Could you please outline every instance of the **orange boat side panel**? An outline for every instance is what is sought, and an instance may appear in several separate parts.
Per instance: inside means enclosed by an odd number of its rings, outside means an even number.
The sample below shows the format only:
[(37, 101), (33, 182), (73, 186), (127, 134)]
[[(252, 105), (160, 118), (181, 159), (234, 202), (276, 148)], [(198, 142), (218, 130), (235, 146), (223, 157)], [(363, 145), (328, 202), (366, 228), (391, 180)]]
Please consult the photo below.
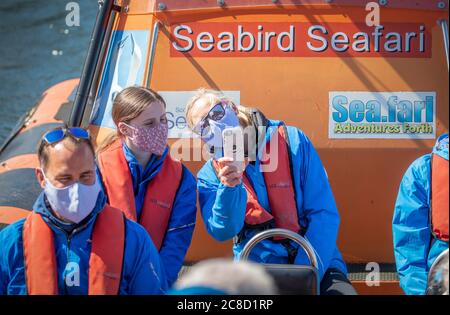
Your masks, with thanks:
[(25, 154), (27, 155), (22, 155), (14, 157), (5, 161), (0, 164), (0, 174), (6, 172), (16, 169), (25, 168), (35, 168), (39, 167), (39, 162), (36, 154)]
[(8, 207), (0, 206), (0, 224), (11, 224), (21, 219), (23, 219), (30, 213), (29, 210), (22, 209), (13, 207)]
[[(70, 113), (67, 109), (61, 113), (58, 111), (66, 104), (69, 108), (68, 99), (78, 84), (79, 79), (74, 79), (62, 82), (53, 86), (44, 92), (40, 101), (29, 113), (25, 119), (24, 124), (17, 134), (9, 143), (7, 147), (7, 159), (0, 162), (0, 175), (7, 175), (14, 172), (19, 172), (20, 176), (27, 176), (24, 178), (16, 178), (20, 182), (4, 183), (12, 189), (2, 197), (2, 201), (7, 202), (5, 206), (0, 204), (0, 225), (5, 224), (9, 224), (22, 218), (26, 215), (34, 202), (35, 195), (39, 190), (38, 184), (33, 173), (33, 169), (39, 167), (39, 162), (36, 154), (38, 137), (33, 133), (38, 132), (45, 132), (46, 128), (62, 122), (62, 119), (66, 119), (69, 117), (59, 117), (64, 113)], [(21, 179), (27, 179), (29, 184), (36, 184), (36, 187), (32, 187), (32, 191), (28, 194), (30, 187), (21, 187)], [(11, 206), (15, 202), (21, 205), (28, 204), (29, 210)], [(26, 175), (22, 172), (27, 170)], [(11, 144), (12, 149), (8, 149)], [(20, 151), (13, 151), (17, 149)]]
[(71, 93), (73, 92), (79, 81), (79, 79), (73, 79), (64, 81), (53, 86), (47, 90), (43, 94), (43, 98), (38, 107), (35, 108), (24, 127), (23, 127), (21, 131), (22, 133), (36, 126), (47, 123), (56, 123), (61, 122), (55, 119), (55, 116), (58, 112), (62, 104), (66, 103)]

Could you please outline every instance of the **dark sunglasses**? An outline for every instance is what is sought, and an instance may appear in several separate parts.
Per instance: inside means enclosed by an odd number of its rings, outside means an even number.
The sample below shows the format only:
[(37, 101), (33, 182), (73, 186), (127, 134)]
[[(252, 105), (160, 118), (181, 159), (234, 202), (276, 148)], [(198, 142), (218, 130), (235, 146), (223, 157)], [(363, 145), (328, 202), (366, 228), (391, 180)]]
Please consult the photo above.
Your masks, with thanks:
[(72, 127), (70, 128), (59, 128), (48, 132), (43, 136), (43, 140), (47, 142), (49, 144), (53, 144), (58, 142), (62, 140), (68, 135), (69, 135), (77, 139), (84, 139), (88, 140), (90, 139), (88, 131), (82, 128), (76, 127)]
[(221, 120), (225, 115), (225, 109), (224, 105), (220, 102), (212, 107), (211, 109), (199, 123), (193, 128), (193, 132), (201, 136), (202, 136), (206, 129), (210, 126), (209, 122), (210, 120), (217, 121)]

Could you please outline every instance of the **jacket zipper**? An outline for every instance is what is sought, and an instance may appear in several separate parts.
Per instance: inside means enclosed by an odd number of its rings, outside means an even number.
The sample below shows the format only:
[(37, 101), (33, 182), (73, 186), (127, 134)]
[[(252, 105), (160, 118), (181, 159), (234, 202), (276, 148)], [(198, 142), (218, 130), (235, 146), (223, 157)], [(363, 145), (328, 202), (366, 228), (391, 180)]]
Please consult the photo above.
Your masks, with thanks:
[[(87, 223), (82, 226), (74, 229), (70, 234), (68, 233), (63, 229), (55, 225), (52, 226), (56, 227), (59, 230), (63, 232), (66, 237), (67, 243), (66, 257), (66, 261), (69, 262), (69, 259), (70, 245), (72, 237), (78, 232), (85, 228), (88, 224), (89, 223)], [(68, 294), (68, 290), (65, 277), (64, 276), (63, 282), (64, 280), (64, 291), (67, 296)], [(65, 273), (66, 267), (64, 270), (64, 275)]]
[[(67, 264), (69, 261), (70, 248), (70, 244), (72, 237), (73, 233), (72, 233), (69, 235), (66, 234), (67, 239), (67, 243), (66, 258)], [(66, 295), (68, 295), (68, 290), (67, 286), (66, 277), (64, 277), (64, 286)], [(65, 270), (64, 274), (66, 275), (66, 268), (63, 270)]]

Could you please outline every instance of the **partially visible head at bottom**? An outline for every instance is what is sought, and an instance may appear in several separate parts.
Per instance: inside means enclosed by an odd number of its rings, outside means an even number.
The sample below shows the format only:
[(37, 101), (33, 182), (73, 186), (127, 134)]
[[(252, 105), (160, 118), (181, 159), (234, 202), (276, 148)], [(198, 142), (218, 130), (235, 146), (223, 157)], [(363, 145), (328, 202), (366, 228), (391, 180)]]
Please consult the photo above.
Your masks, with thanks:
[(209, 289), (213, 295), (217, 292), (230, 295), (270, 295), (277, 294), (277, 290), (276, 285), (273, 279), (265, 270), (261, 265), (249, 262), (237, 262), (227, 259), (212, 259), (200, 262), (192, 267), (187, 273), (181, 276), (174, 286), (173, 294), (181, 294), (184, 292), (189, 292), (189, 294), (207, 294)]

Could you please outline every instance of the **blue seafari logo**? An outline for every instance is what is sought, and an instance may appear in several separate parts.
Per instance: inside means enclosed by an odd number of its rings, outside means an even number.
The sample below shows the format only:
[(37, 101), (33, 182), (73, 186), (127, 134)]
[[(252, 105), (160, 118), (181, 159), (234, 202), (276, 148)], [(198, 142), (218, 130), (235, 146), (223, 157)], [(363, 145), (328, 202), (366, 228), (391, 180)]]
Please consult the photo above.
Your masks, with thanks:
[(393, 93), (381, 92), (377, 93), (363, 92), (331, 92), (330, 95), (330, 128), (329, 132), (330, 138), (383, 138), (387, 137), (392, 138), (434, 138), (435, 132), (435, 112), (436, 96), (434, 92), (403, 92)]

